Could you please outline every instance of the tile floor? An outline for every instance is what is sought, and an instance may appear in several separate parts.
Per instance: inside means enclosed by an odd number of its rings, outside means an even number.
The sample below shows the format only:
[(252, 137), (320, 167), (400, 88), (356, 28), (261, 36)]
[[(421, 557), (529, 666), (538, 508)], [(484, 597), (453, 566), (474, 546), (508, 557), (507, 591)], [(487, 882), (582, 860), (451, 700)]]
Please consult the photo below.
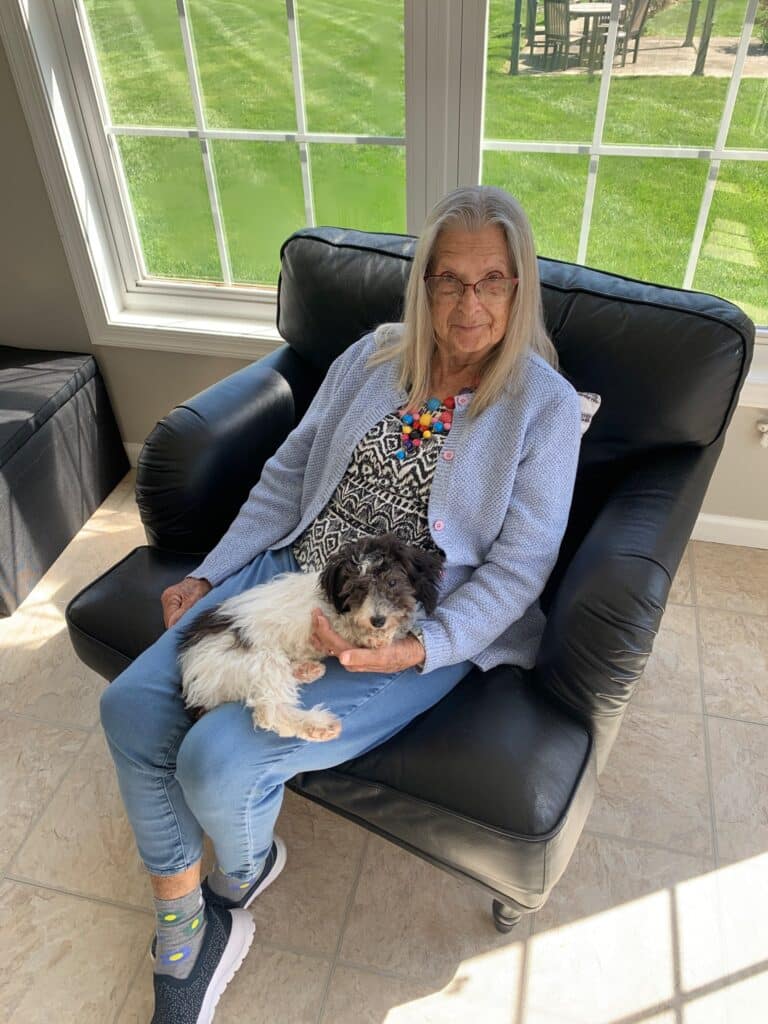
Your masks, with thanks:
[[(287, 792), (277, 828), (289, 846), (287, 870), (256, 904), (257, 939), (245, 964), (221, 999), (216, 1023), (310, 1024), (764, 1024), (768, 1005), (768, 551), (693, 542), (681, 567), (654, 651), (604, 775), (587, 827), (566, 873), (543, 910), (506, 937), (494, 931), (486, 895), (307, 801)], [(0, 623), (0, 1016), (1, 1024), (145, 1024), (151, 1017), (151, 967), (146, 955), (153, 924), (150, 889), (133, 844), (98, 720), (98, 701), (104, 682), (80, 663), (70, 648), (63, 615), (68, 599), (84, 585), (144, 540), (133, 496), (132, 471), (90, 519), (17, 612)]]

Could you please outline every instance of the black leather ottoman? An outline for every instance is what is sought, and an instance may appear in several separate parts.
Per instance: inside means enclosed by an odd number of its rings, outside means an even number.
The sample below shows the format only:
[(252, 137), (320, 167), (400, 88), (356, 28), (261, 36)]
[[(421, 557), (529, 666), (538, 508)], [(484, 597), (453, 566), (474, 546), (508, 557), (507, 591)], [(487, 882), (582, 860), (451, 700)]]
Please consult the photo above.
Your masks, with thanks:
[(102, 377), (92, 355), (0, 346), (0, 616), (9, 616), (27, 596), (71, 540), (130, 468)]

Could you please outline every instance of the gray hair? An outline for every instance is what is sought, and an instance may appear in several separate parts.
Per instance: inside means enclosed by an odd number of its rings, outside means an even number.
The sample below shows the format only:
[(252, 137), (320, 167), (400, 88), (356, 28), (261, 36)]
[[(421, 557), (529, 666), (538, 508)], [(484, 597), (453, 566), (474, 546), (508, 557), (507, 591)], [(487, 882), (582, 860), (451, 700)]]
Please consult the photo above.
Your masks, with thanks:
[(505, 235), (512, 272), (518, 279), (505, 336), (490, 352), (481, 366), (481, 381), (466, 413), (472, 419), (507, 392), (515, 395), (521, 386), (525, 362), (530, 351), (536, 352), (559, 371), (558, 355), (544, 324), (538, 267), (533, 236), (529, 221), (519, 202), (508, 193), (498, 187), (477, 185), (457, 188), (440, 199), (428, 215), (416, 247), (405, 297), (403, 324), (387, 323), (380, 325), (375, 332), (377, 348), (368, 360), (369, 367), (397, 358), (400, 368), (398, 386), (408, 392), (407, 404), (418, 406), (428, 399), (432, 358), (436, 343), (429, 300), (424, 279), (431, 269), (441, 232), (445, 229), (476, 231), (493, 224), (501, 227)]

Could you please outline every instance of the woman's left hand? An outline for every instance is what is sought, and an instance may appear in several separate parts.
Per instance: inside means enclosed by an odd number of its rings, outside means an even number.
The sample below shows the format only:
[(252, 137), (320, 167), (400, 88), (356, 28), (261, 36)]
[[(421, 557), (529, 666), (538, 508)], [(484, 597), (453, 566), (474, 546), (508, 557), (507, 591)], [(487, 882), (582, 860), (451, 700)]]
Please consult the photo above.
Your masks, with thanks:
[(354, 647), (333, 629), (325, 615), (316, 607), (312, 612), (313, 631), (310, 638), (314, 647), (325, 656), (336, 656), (340, 662), (348, 671), (389, 673), (396, 672), (421, 664), (425, 658), (424, 648), (418, 639), (411, 635), (376, 650)]

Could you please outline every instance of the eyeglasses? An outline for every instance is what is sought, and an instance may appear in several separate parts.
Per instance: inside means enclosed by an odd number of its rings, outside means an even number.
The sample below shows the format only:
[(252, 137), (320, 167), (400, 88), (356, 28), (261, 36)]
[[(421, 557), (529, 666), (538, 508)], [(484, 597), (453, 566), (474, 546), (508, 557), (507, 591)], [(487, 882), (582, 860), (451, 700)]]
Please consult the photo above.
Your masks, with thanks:
[(484, 302), (499, 302), (510, 297), (516, 284), (520, 280), (516, 277), (487, 277), (473, 283), (465, 283), (453, 275), (448, 274), (442, 275), (425, 275), (424, 279), (429, 296), (433, 299), (457, 302), (463, 298), (464, 290), (468, 287), (472, 287), (479, 301)]

